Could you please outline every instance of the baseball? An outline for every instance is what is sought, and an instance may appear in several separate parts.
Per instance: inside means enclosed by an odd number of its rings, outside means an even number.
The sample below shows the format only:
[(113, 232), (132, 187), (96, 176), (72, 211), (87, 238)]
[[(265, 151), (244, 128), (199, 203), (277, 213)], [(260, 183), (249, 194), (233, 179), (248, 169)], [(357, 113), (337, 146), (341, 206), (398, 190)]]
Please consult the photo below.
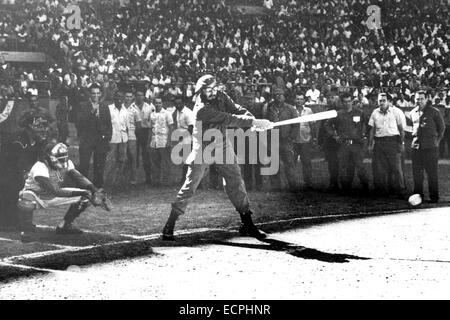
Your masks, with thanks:
[(408, 200), (409, 204), (413, 206), (417, 206), (421, 204), (422, 202), (422, 198), (420, 194), (413, 194), (415, 195), (411, 195)]

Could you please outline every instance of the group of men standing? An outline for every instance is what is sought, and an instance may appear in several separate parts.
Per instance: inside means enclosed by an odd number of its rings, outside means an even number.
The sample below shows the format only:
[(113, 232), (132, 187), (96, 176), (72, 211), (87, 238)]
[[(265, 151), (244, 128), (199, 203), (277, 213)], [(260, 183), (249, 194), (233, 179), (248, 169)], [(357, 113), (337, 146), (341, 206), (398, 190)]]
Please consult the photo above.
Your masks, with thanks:
[[(296, 171), (296, 163), (299, 156), (302, 164), (302, 171), (306, 189), (312, 188), (312, 144), (317, 142), (317, 127), (315, 123), (309, 122), (304, 123), (282, 126), (279, 129), (279, 154), (281, 162), (283, 166), (289, 190), (296, 190), (299, 186), (298, 175)], [(274, 90), (274, 101), (269, 104), (267, 112), (267, 119), (272, 122), (276, 122), (304, 116), (313, 113), (311, 109), (305, 105), (305, 97), (301, 94), (295, 95), (295, 107), (285, 102), (285, 96), (282, 89), (278, 88)], [(273, 185), (279, 188), (281, 185), (281, 175), (277, 174), (272, 180)], [(275, 148), (272, 142), (271, 148)]]
[(341, 98), (342, 105), (339, 109), (337, 117), (324, 122), (323, 127), (325, 134), (324, 143), (325, 155), (328, 162), (330, 174), (330, 188), (334, 190), (339, 189), (345, 193), (351, 189), (355, 172), (357, 173), (363, 192), (367, 192), (369, 188), (369, 176), (363, 164), (365, 149), (367, 144), (369, 152), (373, 153), (372, 160), (372, 168), (374, 188), (373, 194), (382, 196), (389, 195), (405, 198), (407, 194), (405, 177), (404, 173), (405, 133), (408, 120), (412, 125), (412, 166), (414, 186), (413, 193), (423, 195), (424, 170), (428, 178), (430, 202), (435, 203), (439, 201), (438, 180), (438, 168), (439, 144), (444, 134), (445, 128), (444, 119), (437, 109), (427, 100), (425, 91), (418, 91), (416, 95), (417, 106), (406, 116), (403, 111), (393, 105), (389, 95), (385, 93), (378, 94), (378, 107), (373, 110), (369, 118), (354, 104), (348, 94), (344, 94)]
[(93, 181), (96, 186), (101, 187), (105, 184), (115, 187), (123, 187), (129, 183), (133, 185), (138, 184), (137, 170), (141, 157), (145, 175), (145, 183), (157, 186), (167, 183), (167, 170), (170, 161), (171, 135), (174, 129), (179, 128), (192, 132), (193, 119), (191, 110), (185, 107), (181, 97), (174, 97), (175, 110), (172, 112), (164, 108), (161, 98), (156, 97), (152, 103), (145, 102), (145, 92), (138, 88), (134, 93), (131, 87), (126, 87), (115, 92), (112, 103), (108, 105), (100, 101), (101, 94), (100, 87), (94, 84), (90, 88), (90, 99), (80, 104), (77, 114), (77, 128), (79, 140), (80, 164), (80, 172), (87, 176), (89, 172), (89, 166), (90, 160), (93, 154)]
[[(137, 183), (137, 167), (141, 156), (147, 184), (159, 185), (164, 183), (170, 158), (171, 147), (177, 142), (170, 141), (173, 130), (185, 130), (185, 137), (191, 137), (195, 131), (195, 120), (199, 119), (213, 128), (237, 127), (271, 129), (272, 123), (314, 113), (306, 106), (303, 94), (296, 94), (293, 105), (286, 104), (283, 90), (274, 90), (274, 100), (267, 105), (266, 119), (257, 119), (246, 110), (237, 105), (225, 94), (218, 91), (215, 79), (210, 76), (199, 79), (196, 91), (197, 100), (193, 111), (184, 106), (181, 97), (174, 97), (174, 112), (164, 109), (162, 100), (156, 96), (152, 104), (144, 102), (144, 92), (138, 88), (135, 92), (128, 88), (116, 90), (112, 104), (101, 102), (101, 87), (95, 84), (91, 85), (89, 100), (81, 103), (76, 111), (76, 126), (79, 139), (80, 172), (85, 176), (89, 176), (90, 161), (93, 156), (93, 183), (98, 188), (104, 187), (105, 179), (112, 178), (112, 183), (123, 185), (123, 177), (127, 177), (132, 185)], [(356, 171), (364, 193), (369, 190), (369, 175), (363, 163), (366, 146), (373, 153), (372, 164), (375, 191), (382, 194), (393, 194), (405, 198), (404, 159), (405, 131), (407, 119), (403, 111), (392, 105), (388, 95), (381, 93), (378, 97), (378, 106), (369, 117), (354, 103), (350, 95), (342, 94), (341, 105), (331, 107), (338, 109), (337, 117), (323, 122), (320, 131), (316, 123), (305, 123), (281, 126), (279, 133), (279, 153), (290, 189), (298, 189), (296, 162), (300, 156), (306, 188), (312, 188), (312, 146), (320, 138), (329, 167), (330, 177), (330, 188), (350, 192)], [(23, 130), (2, 146), (1, 167), (9, 169), (0, 177), (1, 225), (13, 223), (11, 213), (17, 199), (17, 193), (23, 183), (23, 174), (36, 159), (44, 135), (48, 135), (50, 119), (39, 108), (35, 108), (23, 116), (22, 123)], [(412, 162), (414, 185), (414, 193), (423, 195), (424, 170), (428, 177), (430, 202), (439, 201), (438, 171), (439, 143), (444, 135), (445, 127), (444, 119), (438, 110), (433, 107), (422, 90), (416, 93), (417, 106), (407, 115), (413, 127), (412, 138)], [(243, 221), (242, 233), (258, 237), (264, 237), (253, 225), (244, 183), (237, 165), (215, 165), (227, 183), (226, 190)], [(173, 229), (178, 216), (185, 212), (188, 200), (193, 196), (208, 166), (187, 160), (189, 171), (186, 165), (183, 171), (183, 183), (163, 232), (166, 239), (173, 239)], [(183, 144), (193, 144), (194, 151), (203, 147), (195, 144), (195, 139), (183, 139)], [(11, 185), (10, 181), (17, 181), (16, 185)], [(272, 179), (277, 184), (278, 176)]]
[[(414, 188), (413, 193), (423, 195), (424, 170), (427, 174), (431, 202), (437, 202), (439, 198), (438, 185), (438, 167), (439, 145), (445, 130), (444, 120), (437, 109), (432, 106), (424, 91), (418, 91), (416, 95), (416, 106), (409, 114), (393, 105), (391, 95), (381, 92), (377, 98), (378, 107), (368, 113), (357, 103), (349, 93), (343, 92), (336, 104), (330, 104), (327, 108), (337, 110), (337, 117), (319, 123), (309, 122), (279, 127), (279, 154), (283, 169), (271, 179), (272, 188), (281, 188), (282, 170), (287, 181), (287, 189), (296, 190), (299, 186), (297, 163), (300, 157), (304, 182), (303, 190), (312, 188), (312, 155), (314, 145), (320, 145), (328, 164), (329, 176), (329, 191), (351, 194), (355, 174), (358, 178), (361, 192), (366, 195), (385, 196), (392, 196), (405, 199), (408, 193), (405, 178), (405, 140), (407, 125), (412, 126), (412, 160)], [(295, 94), (294, 105), (286, 103), (283, 89), (275, 88), (274, 93), (274, 100), (268, 103), (265, 117), (272, 122), (276, 122), (307, 115), (313, 113), (312, 109), (305, 105), (305, 98), (303, 94)], [(372, 156), (373, 190), (370, 190), (370, 175), (364, 163), (367, 150)]]

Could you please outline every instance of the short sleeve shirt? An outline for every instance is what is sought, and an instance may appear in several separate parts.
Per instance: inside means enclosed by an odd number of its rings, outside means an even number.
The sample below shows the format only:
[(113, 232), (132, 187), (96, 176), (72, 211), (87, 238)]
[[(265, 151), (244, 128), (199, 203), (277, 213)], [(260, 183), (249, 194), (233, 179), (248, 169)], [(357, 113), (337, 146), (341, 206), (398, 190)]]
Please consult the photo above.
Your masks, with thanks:
[(111, 116), (112, 126), (112, 134), (111, 143), (126, 143), (128, 140), (128, 132), (129, 115), (127, 109), (123, 105), (120, 110), (112, 103), (109, 107)]
[(137, 105), (134, 104), (136, 107), (140, 112), (140, 116), (142, 123), (142, 128), (150, 128), (151, 124), (151, 113), (155, 111), (155, 108), (153, 104), (149, 104), (145, 102), (144, 102), (141, 110)]
[(195, 124), (195, 118), (193, 112), (193, 111), (186, 107), (184, 107), (179, 113), (177, 109), (174, 111), (176, 116), (177, 126), (177, 130), (179, 130), (183, 131), (183, 136), (186, 137), (182, 140), (184, 144), (189, 144), (191, 143), (190, 134), (188, 130), (188, 127)]
[(390, 106), (384, 114), (380, 108), (376, 108), (372, 113), (369, 120), (369, 125), (375, 129), (375, 137), (383, 137), (396, 136), (400, 134), (398, 126), (401, 126), (404, 130), (406, 127), (406, 118), (404, 114), (400, 109), (396, 107)]
[(29, 190), (34, 192), (35, 194), (44, 199), (54, 197), (45, 191), (35, 179), (37, 177), (42, 177), (49, 178), (52, 184), (55, 188), (62, 187), (63, 182), (66, 175), (68, 171), (75, 169), (74, 163), (70, 159), (68, 162), (68, 168), (60, 170), (55, 170), (48, 167), (47, 164), (41, 161), (37, 161), (33, 166), (29, 172), (24, 186), (24, 190)]
[(152, 136), (150, 144), (150, 148), (166, 148), (169, 138), (169, 125), (173, 124), (173, 119), (171, 114), (166, 110), (162, 108), (160, 112), (156, 112), (156, 111), (151, 114), (151, 120)]
[(136, 123), (142, 121), (140, 113), (140, 110), (133, 104), (132, 104), (127, 108), (128, 114), (128, 140), (136, 140), (135, 127), (136, 129)]

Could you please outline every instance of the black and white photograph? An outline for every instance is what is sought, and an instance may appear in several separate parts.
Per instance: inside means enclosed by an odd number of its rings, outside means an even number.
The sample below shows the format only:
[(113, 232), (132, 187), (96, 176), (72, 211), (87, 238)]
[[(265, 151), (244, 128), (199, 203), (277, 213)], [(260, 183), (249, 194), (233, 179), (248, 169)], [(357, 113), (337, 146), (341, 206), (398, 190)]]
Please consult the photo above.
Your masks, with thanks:
[(275, 301), (326, 300), (450, 300), (450, 119), (450, 0), (0, 0), (0, 301), (23, 300), (128, 300), (171, 301), (166, 319), (230, 317), (266, 319), (277, 315)]

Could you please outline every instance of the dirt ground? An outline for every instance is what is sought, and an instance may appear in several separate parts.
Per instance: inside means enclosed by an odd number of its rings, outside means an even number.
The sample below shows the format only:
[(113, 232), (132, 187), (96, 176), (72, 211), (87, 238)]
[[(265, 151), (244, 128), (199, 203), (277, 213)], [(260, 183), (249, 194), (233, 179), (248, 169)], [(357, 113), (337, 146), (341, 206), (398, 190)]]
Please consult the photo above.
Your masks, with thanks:
[[(0, 231), (0, 261), (11, 257), (41, 252), (52, 252), (91, 247), (102, 248), (106, 245), (120, 243), (135, 239), (139, 236), (150, 235), (159, 235), (170, 211), (170, 203), (174, 200), (180, 185), (181, 168), (173, 166), (167, 170), (170, 176), (171, 185), (160, 187), (149, 187), (144, 184), (142, 170), (140, 184), (136, 186), (123, 185), (121, 189), (108, 190), (114, 207), (111, 213), (91, 207), (76, 220), (75, 224), (86, 232), (82, 235), (66, 236), (55, 234), (54, 229), (62, 220), (68, 207), (46, 210), (37, 210), (34, 215), (34, 223), (39, 225), (38, 231), (32, 235), (32, 239), (23, 242), (18, 231)], [(365, 213), (378, 213), (413, 209), (406, 201), (394, 198), (377, 198), (370, 195), (360, 196), (359, 191), (359, 182), (355, 178), (355, 190), (348, 194), (335, 194), (325, 192), (328, 182), (327, 165), (322, 159), (313, 161), (314, 190), (293, 192), (271, 190), (271, 184), (263, 185), (267, 191), (248, 190), (255, 223), (266, 223), (261, 228), (269, 233), (278, 231), (280, 224), (270, 222), (308, 217), (316, 217)], [(208, 177), (203, 183), (203, 188), (198, 190), (186, 213), (177, 223), (176, 230), (204, 228), (237, 229), (240, 219), (224, 191), (208, 188)], [(447, 160), (440, 165), (440, 183), (441, 201), (437, 206), (447, 206), (450, 202), (450, 180), (445, 178), (450, 176), (450, 164)], [(409, 192), (412, 188), (411, 165), (409, 161), (405, 169)], [(309, 222), (302, 220), (283, 224), (285, 229), (291, 227), (306, 226)], [(297, 180), (302, 182), (301, 171), (299, 167)], [(437, 205), (423, 204), (421, 208), (433, 207)], [(366, 169), (370, 171), (370, 163), (366, 162)]]
[[(319, 160), (313, 163), (314, 190), (293, 192), (277, 191), (270, 190), (266, 192), (249, 190), (249, 195), (256, 222), (267, 222), (281, 219), (365, 212), (387, 211), (411, 208), (407, 201), (393, 198), (378, 198), (358, 195), (358, 180), (355, 176), (355, 191), (347, 195), (328, 193), (324, 191), (327, 185), (327, 177), (326, 162)], [(174, 199), (181, 184), (175, 182), (180, 174), (179, 168), (171, 168), (171, 175), (172, 185), (163, 187), (149, 187), (142, 183), (137, 186), (125, 186), (120, 190), (108, 190), (114, 206), (113, 212), (106, 212), (96, 208), (89, 208), (86, 213), (77, 220), (78, 227), (92, 231), (126, 235), (143, 235), (159, 233), (170, 211), (170, 204)], [(181, 217), (177, 225), (177, 229), (186, 229), (208, 227), (232, 228), (238, 226), (240, 219), (223, 190), (205, 189), (199, 189), (196, 195), (189, 206), (185, 216)], [(66, 208), (45, 211), (37, 211), (35, 215), (35, 223), (44, 225), (55, 226), (61, 221)], [(450, 180), (442, 178), (440, 182), (441, 197), (444, 204), (450, 200)], [(406, 170), (407, 185), (410, 192), (412, 187), (411, 165), (407, 163)], [(450, 177), (450, 165), (440, 165), (440, 177)], [(366, 163), (367, 170), (370, 170), (370, 163)]]

